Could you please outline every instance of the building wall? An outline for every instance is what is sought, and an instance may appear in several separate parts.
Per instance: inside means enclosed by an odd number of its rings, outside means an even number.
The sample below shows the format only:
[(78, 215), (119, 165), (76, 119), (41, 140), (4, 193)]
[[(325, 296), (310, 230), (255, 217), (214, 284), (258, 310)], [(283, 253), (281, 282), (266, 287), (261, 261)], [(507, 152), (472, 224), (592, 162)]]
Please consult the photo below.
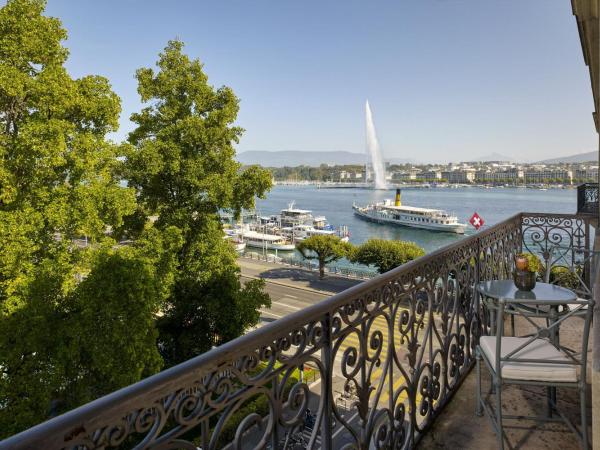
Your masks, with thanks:
[(598, 180), (598, 169), (597, 167), (595, 168), (577, 169), (575, 172), (575, 178), (580, 181), (591, 182), (597, 182)]
[(475, 181), (475, 170), (454, 170), (452, 171), (444, 171), (441, 173), (441, 177), (446, 180), (450, 183), (471, 183)]
[(417, 179), (421, 179), (427, 181), (436, 181), (441, 179), (442, 177), (442, 172), (440, 171), (433, 170), (431, 171), (427, 171), (419, 172), (416, 176)]
[(548, 170), (530, 171), (525, 172), (524, 177), (526, 183), (543, 183), (549, 180), (562, 180), (566, 182), (572, 182), (573, 176), (572, 171), (568, 170), (558, 170), (546, 169)]

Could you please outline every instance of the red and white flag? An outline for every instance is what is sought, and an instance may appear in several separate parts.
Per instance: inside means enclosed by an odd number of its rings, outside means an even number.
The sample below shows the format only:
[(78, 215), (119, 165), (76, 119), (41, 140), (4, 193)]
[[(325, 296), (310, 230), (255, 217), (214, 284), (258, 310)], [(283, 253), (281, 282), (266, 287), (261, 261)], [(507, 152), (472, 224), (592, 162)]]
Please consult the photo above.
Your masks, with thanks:
[(476, 211), (472, 216), (469, 221), (472, 226), (477, 230), (484, 225), (485, 222), (481, 216), (480, 217)]

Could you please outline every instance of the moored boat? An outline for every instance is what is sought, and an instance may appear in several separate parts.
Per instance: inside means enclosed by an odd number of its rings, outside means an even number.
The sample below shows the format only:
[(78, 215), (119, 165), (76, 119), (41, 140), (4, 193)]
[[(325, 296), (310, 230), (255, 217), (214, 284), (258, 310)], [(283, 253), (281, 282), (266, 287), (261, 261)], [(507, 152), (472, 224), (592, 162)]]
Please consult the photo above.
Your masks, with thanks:
[(359, 217), (374, 222), (384, 224), (390, 224), (434, 231), (440, 231), (460, 234), (464, 234), (467, 225), (458, 222), (458, 218), (442, 210), (401, 205), (400, 189), (396, 190), (396, 199), (394, 203), (390, 200), (385, 200), (384, 202), (363, 206), (353, 205), (354, 214)]
[(315, 235), (332, 235), (337, 236), (344, 242), (348, 242), (349, 238), (349, 234), (346, 227), (342, 227), (338, 230), (332, 229), (316, 228), (315, 226), (307, 224), (300, 224), (290, 227), (286, 227), (281, 229), (282, 234), (290, 238), (293, 242), (301, 241)]
[(349, 241), (349, 232), (347, 226), (341, 226), (337, 229), (327, 222), (326, 216), (313, 216), (311, 210), (300, 209), (295, 207), (295, 202), (292, 201), (287, 208), (282, 209), (279, 216), (271, 216), (274, 218), (279, 218), (279, 225), (283, 233), (295, 241), (299, 241), (314, 235), (334, 235), (345, 241)]
[(247, 246), (269, 250), (288, 251), (292, 251), (295, 249), (295, 245), (285, 237), (281, 235), (266, 233), (262, 233), (250, 230), (240, 230), (238, 235)]
[(225, 239), (233, 246), (237, 253), (241, 253), (240, 254), (244, 252), (246, 247), (246, 243), (229, 230), (225, 234), (224, 239)]
[[(262, 216), (255, 212), (247, 213), (236, 223), (232, 214), (222, 214), (223, 229), (226, 234), (232, 236), (239, 236), (249, 246), (263, 248), (269, 248), (281, 250), (292, 250), (295, 243), (314, 235), (335, 235), (345, 242), (349, 240), (349, 234), (348, 227), (343, 225), (337, 228), (328, 223), (324, 216), (313, 216), (312, 211), (296, 208), (293, 201), (278, 214)], [(257, 236), (268, 236), (266, 245), (263, 239)], [(277, 237), (286, 242), (275, 242)], [(252, 238), (250, 242), (247, 238), (248, 232)]]

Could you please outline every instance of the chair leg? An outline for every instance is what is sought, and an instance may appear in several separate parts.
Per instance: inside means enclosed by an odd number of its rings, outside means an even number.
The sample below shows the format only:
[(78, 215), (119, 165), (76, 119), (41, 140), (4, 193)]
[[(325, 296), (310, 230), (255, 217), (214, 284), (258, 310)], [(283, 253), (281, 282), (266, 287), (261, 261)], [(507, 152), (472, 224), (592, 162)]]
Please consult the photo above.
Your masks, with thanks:
[(589, 448), (588, 435), (587, 415), (586, 400), (586, 387), (584, 384), (580, 389), (580, 394), (581, 416), (581, 430), (582, 444), (582, 448), (586, 450)]
[(496, 393), (496, 408), (497, 431), (498, 450), (504, 450), (504, 435), (502, 421), (502, 410), (501, 395), (502, 387), (499, 379), (495, 387)]
[(514, 338), (515, 334), (515, 318), (514, 314), (511, 314), (511, 327), (512, 335)]
[(552, 418), (555, 414), (556, 410), (555, 406), (557, 403), (557, 391), (555, 387), (548, 387), (546, 388), (547, 400), (547, 416), (548, 418)]
[(476, 351), (476, 359), (477, 393), (477, 404), (475, 414), (480, 417), (483, 416), (482, 398), (481, 383), (481, 357), (479, 353), (479, 348)]

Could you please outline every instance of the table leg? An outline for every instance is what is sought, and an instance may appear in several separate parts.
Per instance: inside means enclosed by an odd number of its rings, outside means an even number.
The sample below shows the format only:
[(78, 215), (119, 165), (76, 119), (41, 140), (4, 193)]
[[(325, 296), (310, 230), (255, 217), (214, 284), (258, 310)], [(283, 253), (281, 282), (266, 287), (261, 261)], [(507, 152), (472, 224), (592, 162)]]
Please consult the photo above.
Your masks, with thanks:
[[(556, 405), (557, 398), (557, 394), (556, 387), (547, 387), (547, 399), (548, 417), (552, 417), (552, 416), (555, 411), (554, 405)], [(551, 306), (550, 309), (548, 319), (548, 326), (552, 326), (557, 320), (558, 314), (558, 306)], [(558, 327), (551, 328), (550, 336), (550, 340), (552, 344), (557, 345), (559, 344), (559, 334)]]

